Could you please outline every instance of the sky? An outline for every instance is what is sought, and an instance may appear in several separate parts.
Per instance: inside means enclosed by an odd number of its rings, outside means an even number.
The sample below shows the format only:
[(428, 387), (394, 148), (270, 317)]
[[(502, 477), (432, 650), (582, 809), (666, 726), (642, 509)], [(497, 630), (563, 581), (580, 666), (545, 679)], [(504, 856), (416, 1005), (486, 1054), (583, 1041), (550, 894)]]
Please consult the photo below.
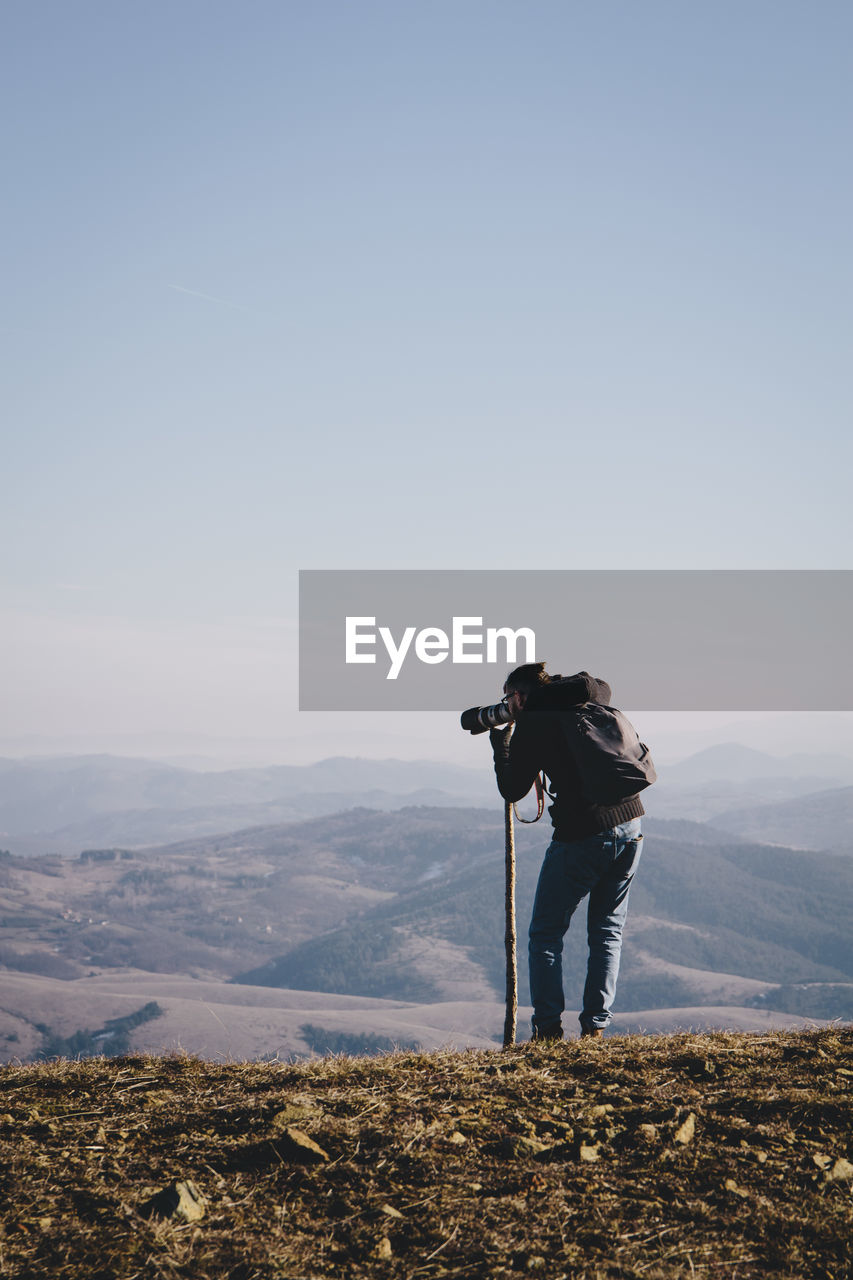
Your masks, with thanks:
[[(2, 406), (4, 424), (0, 646), (4, 691), (0, 752), (105, 749), (177, 754), (192, 750), (305, 761), (329, 754), (465, 755), (456, 724), (439, 717), (309, 715), (296, 711), (296, 597), (298, 569), (851, 568), (851, 437), (853, 9), (846, 3), (618, 1), (595, 6), (568, 0), (298, 0), (150, 0), (145, 4), (33, 0), (3, 6), (2, 76), (5, 189)], [(808, 733), (853, 751), (850, 716), (809, 721)], [(696, 739), (740, 723), (737, 716), (658, 726)], [(765, 722), (754, 733), (794, 750), (805, 732), (802, 720), (781, 736)]]

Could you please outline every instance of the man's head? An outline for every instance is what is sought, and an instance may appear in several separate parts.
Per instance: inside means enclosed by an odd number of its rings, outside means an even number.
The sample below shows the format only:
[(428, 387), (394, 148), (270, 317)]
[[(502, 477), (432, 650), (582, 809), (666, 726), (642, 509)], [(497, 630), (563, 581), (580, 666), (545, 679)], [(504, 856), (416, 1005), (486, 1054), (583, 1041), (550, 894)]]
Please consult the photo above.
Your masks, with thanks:
[(550, 682), (550, 678), (546, 671), (544, 662), (528, 663), (514, 669), (508, 676), (504, 685), (505, 700), (514, 718), (523, 712), (529, 694), (535, 689)]

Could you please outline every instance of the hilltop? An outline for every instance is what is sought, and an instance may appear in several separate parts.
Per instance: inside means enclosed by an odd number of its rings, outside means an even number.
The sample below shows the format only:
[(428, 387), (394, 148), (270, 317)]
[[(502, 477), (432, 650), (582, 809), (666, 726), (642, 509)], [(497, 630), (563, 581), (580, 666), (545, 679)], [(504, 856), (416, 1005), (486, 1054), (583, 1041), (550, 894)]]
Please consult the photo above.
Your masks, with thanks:
[(625, 1277), (814, 1277), (837, 1280), (850, 1275), (853, 1030), (833, 1027), (813, 1033), (653, 1037), (630, 1036), (496, 1051), (397, 1053), (374, 1059), (333, 1058), (306, 1063), (212, 1064), (185, 1057), (100, 1059), (6, 1068), (0, 1074), (0, 1149), (5, 1185), (0, 1266), (9, 1277), (191, 1277), (195, 1280), (338, 1277), (547, 1276), (549, 1280), (621, 1280)]

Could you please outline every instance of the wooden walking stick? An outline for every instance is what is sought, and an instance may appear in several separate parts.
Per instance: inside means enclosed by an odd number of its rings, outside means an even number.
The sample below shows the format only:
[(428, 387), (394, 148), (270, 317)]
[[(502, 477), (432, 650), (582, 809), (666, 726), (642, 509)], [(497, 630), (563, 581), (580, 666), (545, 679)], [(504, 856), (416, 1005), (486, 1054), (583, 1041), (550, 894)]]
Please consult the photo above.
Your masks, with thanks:
[[(515, 1043), (518, 1003), (515, 902), (516, 872), (513, 816), (515, 811), (514, 803), (507, 801), (505, 805), (505, 858), (506, 880), (505, 908), (506, 988), (506, 1011), (504, 1029), (503, 1048), (509, 1047)], [(527, 819), (517, 814), (518, 820), (528, 825), (539, 821), (544, 813), (545, 803), (545, 783), (542, 776), (537, 776), (534, 783), (537, 800), (537, 813), (535, 818)]]
[(516, 874), (513, 817), (513, 803), (505, 802), (505, 868), (506, 874), (505, 917), (506, 977), (506, 1009), (503, 1040), (503, 1048), (511, 1047), (515, 1042), (518, 1004), (516, 941), (515, 896)]

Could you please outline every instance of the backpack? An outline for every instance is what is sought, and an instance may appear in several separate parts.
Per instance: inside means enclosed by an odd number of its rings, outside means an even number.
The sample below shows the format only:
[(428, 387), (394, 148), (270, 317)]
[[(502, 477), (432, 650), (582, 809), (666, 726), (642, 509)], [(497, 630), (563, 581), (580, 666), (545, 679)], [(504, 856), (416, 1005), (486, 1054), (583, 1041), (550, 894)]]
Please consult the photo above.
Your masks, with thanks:
[(587, 803), (600, 807), (616, 806), (655, 782), (657, 776), (648, 747), (640, 741), (634, 727), (618, 709), (595, 702), (588, 702), (561, 712), (559, 718), (571, 756), (579, 774), (582, 796)]

